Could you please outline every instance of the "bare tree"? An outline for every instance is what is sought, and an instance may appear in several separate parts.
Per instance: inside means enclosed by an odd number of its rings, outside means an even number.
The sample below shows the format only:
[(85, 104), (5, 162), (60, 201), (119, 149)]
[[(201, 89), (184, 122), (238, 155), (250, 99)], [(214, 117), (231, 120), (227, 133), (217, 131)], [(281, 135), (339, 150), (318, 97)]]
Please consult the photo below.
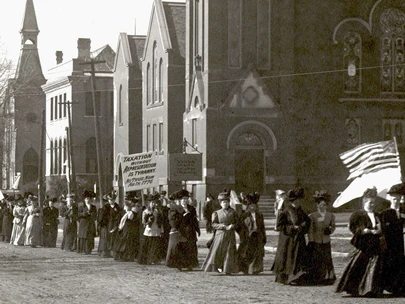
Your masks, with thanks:
[(11, 78), (15, 71), (14, 70), (13, 62), (7, 56), (3, 43), (0, 42), (0, 103), (3, 104), (8, 84), (8, 80)]

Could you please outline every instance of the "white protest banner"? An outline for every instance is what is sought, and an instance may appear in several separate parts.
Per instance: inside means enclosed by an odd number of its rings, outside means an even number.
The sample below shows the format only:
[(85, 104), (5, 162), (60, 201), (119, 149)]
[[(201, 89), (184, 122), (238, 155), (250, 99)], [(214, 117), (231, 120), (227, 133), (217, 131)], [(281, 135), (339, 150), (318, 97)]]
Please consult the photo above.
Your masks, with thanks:
[(152, 152), (143, 153), (121, 156), (121, 164), (124, 182), (126, 191), (132, 191), (141, 190), (146, 188), (155, 187), (159, 185), (156, 167), (157, 165), (157, 160), (156, 153)]

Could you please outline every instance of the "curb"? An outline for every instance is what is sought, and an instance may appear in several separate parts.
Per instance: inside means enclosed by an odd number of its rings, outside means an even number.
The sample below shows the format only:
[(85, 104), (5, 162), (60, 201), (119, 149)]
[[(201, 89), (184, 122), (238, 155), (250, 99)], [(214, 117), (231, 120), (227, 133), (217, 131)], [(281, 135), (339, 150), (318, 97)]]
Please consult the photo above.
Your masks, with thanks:
[[(337, 252), (332, 252), (332, 257), (348, 257), (349, 255), (349, 253)], [(264, 247), (266, 253), (276, 253), (277, 249), (277, 247), (267, 246)]]

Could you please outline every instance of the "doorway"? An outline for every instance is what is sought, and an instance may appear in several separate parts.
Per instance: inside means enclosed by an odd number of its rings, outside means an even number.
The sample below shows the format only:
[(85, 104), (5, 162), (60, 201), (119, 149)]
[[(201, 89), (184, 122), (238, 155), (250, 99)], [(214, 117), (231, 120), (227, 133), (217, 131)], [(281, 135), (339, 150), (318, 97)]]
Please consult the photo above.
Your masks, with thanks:
[(264, 149), (235, 149), (235, 189), (237, 193), (243, 192), (248, 193), (258, 192), (261, 193), (263, 192), (264, 179)]

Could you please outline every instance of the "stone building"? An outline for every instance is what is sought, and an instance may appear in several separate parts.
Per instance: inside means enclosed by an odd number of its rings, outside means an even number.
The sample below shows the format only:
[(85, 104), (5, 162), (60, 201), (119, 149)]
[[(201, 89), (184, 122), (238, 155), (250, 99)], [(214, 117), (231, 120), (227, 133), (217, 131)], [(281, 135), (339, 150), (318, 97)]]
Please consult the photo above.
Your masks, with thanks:
[(1, 141), (2, 147), (2, 189), (10, 189), (16, 180), (16, 176), (20, 176), (19, 184), (15, 186), (22, 191), (32, 191), (36, 194), (37, 184), (39, 180), (39, 162), (42, 152), (40, 148), (41, 138), (41, 116), (44, 109), (45, 111), (45, 95), (42, 90), (41, 87), (46, 81), (42, 71), (38, 50), (38, 36), (39, 32), (33, 0), (27, 0), (25, 8), (21, 31), (21, 48), (14, 78), (9, 79), (6, 96), (2, 108), (2, 123), (4, 126), (4, 136)]

